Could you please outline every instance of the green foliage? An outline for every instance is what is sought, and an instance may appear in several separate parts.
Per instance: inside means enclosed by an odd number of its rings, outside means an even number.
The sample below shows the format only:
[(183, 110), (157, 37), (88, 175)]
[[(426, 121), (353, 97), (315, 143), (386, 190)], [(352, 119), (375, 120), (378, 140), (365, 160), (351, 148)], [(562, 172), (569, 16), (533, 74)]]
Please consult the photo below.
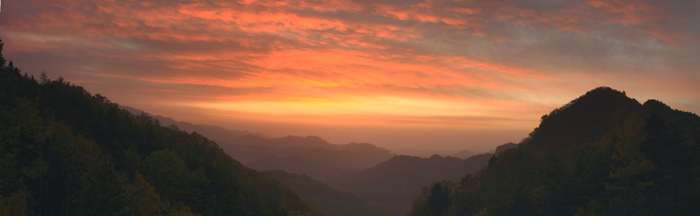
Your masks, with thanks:
[(225, 154), (215, 143), (196, 133), (189, 134), (175, 129), (160, 126), (157, 121), (145, 115), (137, 116), (121, 110), (104, 96), (91, 94), (81, 87), (73, 85), (61, 78), (50, 80), (43, 75), (39, 81), (22, 74), (10, 64), (6, 66), (0, 53), (0, 147), (0, 210), (35, 215), (259, 215), (304, 215), (315, 214), (295, 194), (281, 184), (245, 167)]
[(441, 183), (435, 183), (430, 187), (423, 187), (421, 194), (414, 200), (413, 207), (409, 215), (426, 215), (435, 216), (444, 215), (452, 206), (452, 191), (458, 186), (453, 183), (448, 181), (445, 181)]
[(450, 195), (450, 189), (446, 185), (444, 186), (438, 183), (435, 183), (432, 188), (427, 200), (427, 204), (431, 215), (442, 215), (449, 208), (451, 204)]
[[(451, 195), (451, 207), (443, 215), (687, 215), (699, 211), (700, 193), (700, 148), (697, 142), (700, 137), (700, 117), (694, 114), (671, 109), (663, 103), (651, 100), (643, 105), (610, 88), (598, 88), (543, 117), (541, 124), (515, 149), (505, 151), (492, 159), (487, 167), (473, 175), (466, 175)], [(431, 193), (425, 192), (415, 200), (411, 215), (436, 215), (429, 211)]]

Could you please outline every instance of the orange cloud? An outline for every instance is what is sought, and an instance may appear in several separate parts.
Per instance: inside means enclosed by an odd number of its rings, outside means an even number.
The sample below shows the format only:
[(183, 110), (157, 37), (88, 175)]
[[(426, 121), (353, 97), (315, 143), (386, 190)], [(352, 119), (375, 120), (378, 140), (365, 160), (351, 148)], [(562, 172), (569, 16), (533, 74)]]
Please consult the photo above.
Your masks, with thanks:
[[(153, 105), (158, 110), (173, 107), (207, 110), (222, 116), (272, 121), (285, 117), (289, 121), (390, 125), (409, 125), (527, 129), (537, 122), (539, 116), (590, 89), (601, 85), (646, 86), (669, 72), (684, 78), (662, 79), (679, 83), (654, 85), (665, 92), (697, 90), (697, 75), (691, 74), (698, 64), (690, 60), (697, 54), (698, 30), (685, 26), (688, 16), (676, 12), (677, 8), (649, 1), (599, 0), (573, 1), (493, 1), (471, 0), (441, 1), (352, 1), (348, 0), (212, 1), (146, 1), (76, 0), (62, 1), (30, 0), (8, 2), (6, 6), (17, 10), (3, 11), (0, 27), (9, 57), (28, 66), (28, 71), (54, 70), (61, 75), (93, 86), (87, 86), (126, 104)], [(654, 74), (654, 79), (629, 79), (632, 73)], [(697, 100), (697, 94), (684, 93), (684, 101)]]

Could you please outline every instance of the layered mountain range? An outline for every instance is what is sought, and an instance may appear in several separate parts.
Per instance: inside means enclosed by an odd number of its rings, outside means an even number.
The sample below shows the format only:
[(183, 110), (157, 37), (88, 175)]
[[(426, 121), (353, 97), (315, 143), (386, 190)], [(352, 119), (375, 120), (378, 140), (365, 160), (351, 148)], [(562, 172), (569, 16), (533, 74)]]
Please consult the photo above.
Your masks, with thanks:
[[(310, 184), (324, 184), (342, 192), (348, 192), (359, 198), (362, 203), (373, 204), (388, 209), (391, 215), (401, 215), (409, 210), (414, 197), (418, 196), (422, 188), (436, 181), (458, 181), (467, 173), (473, 173), (485, 166), (494, 153), (478, 154), (465, 150), (457, 152), (445, 151), (437, 151), (429, 157), (423, 157), (393, 154), (388, 150), (366, 143), (351, 143), (340, 145), (330, 143), (317, 136), (290, 136), (275, 138), (242, 130), (230, 130), (208, 125), (197, 125), (185, 122), (178, 122), (166, 117), (146, 114), (162, 121), (161, 124), (170, 126), (227, 139), (218, 143), (227, 154), (249, 167), (259, 171), (270, 171), (278, 177), (283, 176), (299, 180), (304, 179)], [(517, 147), (515, 143), (507, 143), (496, 148), (492, 152), (500, 153), (506, 149)], [(401, 152), (417, 155), (423, 155), (430, 150), (403, 149)], [(312, 193), (301, 197), (315, 201), (309, 197), (320, 196)], [(126, 109), (135, 112), (143, 112), (132, 108)], [(442, 156), (436, 153), (455, 156)], [(218, 129), (214, 131), (208, 131), (212, 128)]]

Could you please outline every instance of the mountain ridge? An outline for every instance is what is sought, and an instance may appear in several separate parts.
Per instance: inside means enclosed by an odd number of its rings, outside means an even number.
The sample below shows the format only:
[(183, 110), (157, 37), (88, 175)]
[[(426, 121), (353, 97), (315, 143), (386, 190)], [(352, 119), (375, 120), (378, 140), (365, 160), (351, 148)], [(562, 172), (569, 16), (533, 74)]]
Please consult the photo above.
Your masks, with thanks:
[(433, 215), (436, 211), (443, 215), (650, 215), (686, 215), (700, 210), (696, 203), (700, 201), (700, 160), (700, 143), (700, 117), (693, 113), (675, 110), (657, 100), (648, 100), (643, 105), (621, 92), (608, 87), (598, 87), (543, 116), (540, 125), (514, 148), (503, 152), (489, 161), (487, 167), (474, 174), (467, 174), (458, 182), (435, 182), (431, 188), (424, 188), (420, 195), (415, 198), (409, 215)]
[(362, 143), (332, 144), (317, 136), (310, 135), (305, 137), (290, 135), (283, 137), (275, 138), (250, 132), (246, 130), (231, 130), (216, 126), (175, 121), (171, 118), (150, 114), (128, 106), (120, 106), (125, 110), (138, 115), (144, 114), (156, 118), (162, 126), (171, 127), (175, 124), (175, 129), (182, 129), (188, 131), (196, 131), (207, 137), (217, 141), (226, 153), (250, 168), (260, 171), (280, 169), (299, 174), (305, 173), (316, 179), (326, 179), (345, 174), (354, 173), (375, 165), (391, 157), (390, 151), (368, 143)]
[(379, 204), (390, 209), (393, 215), (399, 215), (408, 211), (411, 207), (411, 200), (420, 193), (422, 187), (436, 181), (458, 181), (462, 178), (464, 173), (470, 173), (477, 172), (485, 166), (494, 155), (490, 153), (476, 155), (463, 159), (449, 156), (445, 157), (435, 154), (428, 158), (404, 155), (397, 155), (388, 160), (354, 174), (343, 175), (323, 182), (332, 187), (342, 191), (347, 191), (356, 195), (366, 202)]

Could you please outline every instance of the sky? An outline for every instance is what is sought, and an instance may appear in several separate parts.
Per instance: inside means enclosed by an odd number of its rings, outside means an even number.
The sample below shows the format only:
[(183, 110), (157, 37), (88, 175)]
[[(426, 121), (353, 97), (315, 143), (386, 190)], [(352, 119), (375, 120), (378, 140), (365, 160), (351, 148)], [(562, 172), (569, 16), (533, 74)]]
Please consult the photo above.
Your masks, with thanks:
[(63, 77), (71, 83), (83, 86), (91, 93), (107, 96), (111, 101), (182, 121), (216, 125), (231, 129), (257, 131), (273, 136), (316, 135), (334, 143), (367, 142), (390, 149), (402, 148), (487, 151), (505, 142), (518, 142), (538, 126), (541, 116), (596, 87), (607, 86), (625, 92), (642, 103), (651, 98), (660, 100), (676, 109), (700, 113), (700, 0), (432, 0), (272, 0), (253, 1), (187, 0), (4, 0), (0, 14), (0, 37), (5, 44), (3, 54), (24, 72), (37, 77), (44, 70), (50, 78)]

